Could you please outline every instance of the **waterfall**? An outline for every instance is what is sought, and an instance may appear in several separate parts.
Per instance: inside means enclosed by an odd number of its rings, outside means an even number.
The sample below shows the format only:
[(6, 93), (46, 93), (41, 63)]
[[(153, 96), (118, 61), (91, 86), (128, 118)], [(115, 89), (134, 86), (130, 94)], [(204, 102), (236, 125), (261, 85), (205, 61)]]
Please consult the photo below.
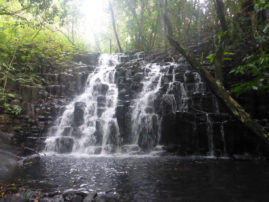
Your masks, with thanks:
[[(64, 111), (56, 120), (54, 125), (49, 129), (47, 138), (45, 142), (45, 151), (57, 153), (98, 154), (112, 154), (117, 153), (138, 154), (151, 151), (160, 143), (164, 145), (168, 143), (167, 137), (175, 138), (176, 144), (188, 144), (182, 136), (194, 143), (193, 139), (197, 133), (200, 137), (206, 132), (207, 141), (200, 143), (207, 149), (201, 148), (208, 151), (207, 155), (212, 156), (216, 155), (214, 151), (218, 151), (218, 145), (214, 145), (214, 140), (216, 143), (219, 138), (214, 136), (213, 126), (216, 122), (215, 118), (220, 114), (218, 100), (210, 95), (208, 89), (198, 73), (190, 70), (186, 67), (182, 61), (175, 63), (168, 62), (162, 63), (148, 63), (143, 60), (143, 54), (116, 54), (112, 55), (106, 54), (101, 54), (98, 65), (95, 69), (88, 77), (83, 93), (75, 97), (70, 103), (66, 105)], [(220, 129), (225, 154), (227, 152), (223, 126)], [(202, 111), (206, 114), (206, 120), (200, 116)], [(205, 130), (200, 130), (202, 123)], [(210, 112), (215, 116), (208, 116)], [(180, 130), (176, 128), (180, 126)], [(204, 146), (204, 142), (208, 143)]]
[(88, 154), (109, 153), (116, 152), (119, 144), (119, 129), (117, 121), (115, 117), (115, 111), (117, 104), (118, 94), (118, 90), (114, 80), (115, 80), (115, 68), (118, 63), (118, 55), (114, 55), (102, 54), (99, 60), (99, 64), (95, 71), (88, 76), (85, 91), (66, 106), (65, 110), (61, 116), (56, 120), (56, 124), (50, 128), (46, 144), (45, 151), (63, 153), (84, 153)]
[(133, 143), (138, 144), (141, 148), (145, 150), (149, 150), (156, 146), (159, 140), (160, 136), (160, 117), (155, 113), (154, 108), (154, 102), (156, 98), (158, 92), (161, 86), (161, 82), (163, 74), (161, 72), (162, 66), (155, 64), (147, 64), (144, 68), (144, 80), (142, 81), (143, 85), (143, 89), (138, 96), (138, 98), (134, 100), (134, 107), (132, 113), (132, 127)]
[[(168, 94), (172, 92), (173, 90), (174, 84), (176, 80), (175, 75), (175, 67), (173, 67), (172, 74), (172, 80), (170, 83), (169, 81), (169, 85), (167, 89), (166, 94)], [(168, 69), (167, 74), (169, 74), (169, 70)]]
[(216, 156), (215, 155), (215, 150), (214, 152), (215, 147), (214, 144), (213, 131), (213, 127), (212, 122), (210, 118), (208, 113), (206, 113), (207, 129), (208, 140), (209, 150), (208, 155), (212, 157)]

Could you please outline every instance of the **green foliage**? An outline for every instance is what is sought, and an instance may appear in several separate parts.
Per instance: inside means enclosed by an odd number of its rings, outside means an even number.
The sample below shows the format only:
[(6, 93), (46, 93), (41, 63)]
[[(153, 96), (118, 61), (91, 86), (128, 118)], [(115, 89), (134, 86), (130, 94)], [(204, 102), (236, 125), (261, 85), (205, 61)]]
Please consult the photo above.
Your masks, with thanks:
[[(205, 58), (208, 59), (210, 63), (213, 63), (215, 59), (216, 55), (216, 53), (213, 53), (209, 55)], [(224, 52), (224, 56), (230, 56), (235, 54), (231, 52)], [(225, 60), (231, 60), (231, 58), (227, 57), (222, 58)]]
[(208, 59), (210, 63), (213, 63), (216, 56), (216, 53), (213, 53), (209, 55), (206, 57), (207, 61)]
[(263, 54), (258, 58), (253, 57), (255, 56), (250, 56), (246, 58), (245, 57), (246, 63), (246, 64), (235, 68), (230, 71), (230, 73), (234, 74), (245, 75), (243, 76), (248, 76), (251, 78), (247, 81), (244, 81), (234, 86), (233, 91), (236, 95), (239, 95), (251, 90), (255, 90), (256, 91), (258, 90), (265, 91), (269, 92), (269, 54)]
[(12, 114), (12, 115), (16, 116), (20, 115), (20, 114), (22, 110), (22, 108), (18, 105), (12, 105), (5, 103), (4, 106), (5, 111), (8, 113)]
[[(163, 20), (163, 15), (165, 8), (165, 1), (153, 0), (113, 0), (112, 2), (114, 7), (117, 23), (117, 29), (119, 33), (122, 44), (124, 50), (133, 51), (161, 51), (169, 47), (166, 37), (166, 32)], [(198, 1), (190, 1), (184, 0), (182, 1), (174, 0), (167, 1), (166, 9), (172, 24), (175, 27), (174, 32), (175, 38), (182, 40), (185, 42), (198, 42), (199, 39), (197, 29), (198, 27), (202, 29), (201, 24), (206, 22), (206, 18)], [(113, 35), (111, 27), (109, 31), (105, 36), (101, 37), (101, 42), (107, 42), (112, 35)], [(115, 43), (112, 47), (116, 47)], [(108, 48), (104, 49), (108, 51)], [(113, 40), (114, 44), (115, 40)]]
[(64, 32), (63, 26), (69, 26), (66, 22), (69, 17), (69, 7), (66, 0), (61, 0), (57, 1), (51, 0), (33, 0), (29, 1), (21, 0), (0, 0), (0, 103), (5, 109), (9, 113), (16, 115), (20, 114), (21, 110), (20, 106), (8, 104), (12, 99), (8, 86), (15, 83), (21, 85), (26, 85), (30, 86), (41, 87), (46, 81), (40, 77), (40, 73), (47, 72), (61, 71), (65, 64), (72, 60), (72, 56), (76, 53), (88, 49), (83, 44), (81, 40), (74, 41), (74, 39), (70, 39), (69, 34)]
[(269, 9), (269, 2), (266, 0), (257, 0), (254, 6), (255, 11), (258, 12), (259, 12), (265, 9), (265, 10), (268, 9)]

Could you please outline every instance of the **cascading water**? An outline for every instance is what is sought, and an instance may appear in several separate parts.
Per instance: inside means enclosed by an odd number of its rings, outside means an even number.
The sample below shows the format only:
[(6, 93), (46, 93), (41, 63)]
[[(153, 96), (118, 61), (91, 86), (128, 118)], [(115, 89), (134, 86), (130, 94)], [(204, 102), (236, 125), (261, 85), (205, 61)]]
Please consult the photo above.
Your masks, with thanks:
[(134, 108), (132, 112), (132, 125), (133, 143), (139, 145), (142, 149), (147, 150), (151, 149), (157, 145), (159, 141), (160, 135), (160, 117), (155, 113), (154, 106), (154, 102), (156, 98), (158, 92), (161, 86), (161, 82), (163, 74), (161, 72), (162, 66), (155, 64), (147, 64), (144, 68), (144, 74), (145, 76), (143, 82), (142, 80), (143, 85), (143, 89), (138, 96), (138, 98), (134, 100)]
[(103, 54), (100, 58), (99, 65), (94, 72), (89, 75), (84, 93), (76, 97), (71, 103), (67, 105), (63, 114), (56, 121), (55, 126), (50, 129), (49, 136), (46, 141), (46, 146), (45, 150), (49, 152), (68, 153), (72, 152), (77, 153), (95, 154), (102, 153), (112, 153), (117, 151), (119, 143), (119, 130), (117, 120), (115, 117), (115, 111), (117, 104), (118, 94), (118, 90), (114, 81), (115, 73), (115, 68), (118, 63), (118, 55), (111, 55)]
[(214, 143), (213, 134), (213, 129), (212, 122), (210, 118), (208, 113), (206, 113), (207, 128), (208, 142), (209, 147), (209, 151), (208, 155), (212, 157), (216, 156), (215, 155), (214, 147), (215, 147)]
[[(214, 118), (220, 111), (217, 98), (211, 97), (209, 92), (199, 74), (187, 68), (184, 61), (180, 60), (176, 63), (167, 62), (165, 63), (147, 63), (142, 60), (141, 54), (133, 55), (116, 54), (112, 55), (102, 54), (99, 63), (94, 72), (89, 75), (85, 87), (85, 91), (65, 107), (65, 111), (56, 121), (54, 126), (50, 128), (46, 143), (45, 152), (89, 154), (108, 154), (117, 153), (138, 154), (154, 150), (159, 152), (159, 150), (154, 149), (159, 143), (166, 144), (166, 135), (180, 133), (176, 137), (179, 144), (185, 144), (184, 139), (179, 138), (186, 136), (180, 132), (186, 130), (186, 134), (192, 133), (195, 135), (205, 131), (208, 144), (206, 149), (200, 148), (204, 151), (207, 150), (207, 155), (214, 156), (218, 145), (214, 143), (216, 140), (213, 129)], [(178, 120), (180, 125), (184, 121), (181, 131), (170, 131), (167, 120), (171, 121)], [(220, 148), (226, 153), (225, 138), (221, 138), (223, 139), (224, 148)], [(222, 126), (220, 133), (224, 135), (224, 130)], [(209, 101), (213, 99), (212, 105), (208, 105)], [(121, 65), (119, 61), (128, 62)], [(188, 130), (190, 124), (194, 125)], [(187, 123), (188, 127), (184, 128)]]

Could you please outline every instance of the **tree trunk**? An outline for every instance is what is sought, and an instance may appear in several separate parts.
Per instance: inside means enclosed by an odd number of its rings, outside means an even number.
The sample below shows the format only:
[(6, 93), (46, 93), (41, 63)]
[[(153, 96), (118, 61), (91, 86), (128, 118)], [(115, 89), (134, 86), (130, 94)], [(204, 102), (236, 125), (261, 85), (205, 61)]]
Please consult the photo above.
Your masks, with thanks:
[(221, 27), (223, 32), (228, 30), (228, 28), (225, 16), (224, 8), (224, 4), (222, 0), (216, 0), (216, 7), (217, 15), (220, 21)]
[(121, 53), (123, 52), (120, 42), (117, 31), (116, 26), (114, 14), (113, 8), (110, 0), (108, 1), (109, 3), (109, 7), (111, 15), (112, 20), (112, 24), (114, 32), (117, 42), (120, 53)]
[(168, 39), (171, 45), (184, 56), (191, 65), (192, 67), (196, 69), (205, 80), (212, 90), (226, 105), (237, 119), (239, 120), (246, 126), (254, 133), (259, 136), (266, 141), (266, 142), (269, 146), (269, 135), (262, 126), (253, 120), (252, 120), (250, 116), (239, 103), (236, 102), (225, 89), (222, 84), (215, 79), (207, 70), (200, 66), (200, 65), (196, 58), (190, 53), (186, 50), (177, 42), (170, 36), (168, 36)]
[(219, 42), (214, 61), (215, 73), (215, 78), (222, 83), (224, 82), (223, 69), (223, 64), (225, 48), (226, 44), (228, 27), (227, 24), (225, 16), (224, 8), (224, 4), (222, 0), (216, 0), (216, 10), (218, 18), (220, 21), (221, 26), (222, 30), (222, 34), (221, 38)]
[(222, 84), (211, 75), (209, 71), (202, 67), (196, 58), (188, 51), (184, 49), (182, 45), (173, 39), (173, 31), (169, 20), (166, 15), (164, 15), (164, 19), (166, 26), (167, 24), (168, 33), (167, 37), (170, 44), (172, 46), (183, 55), (193, 68), (197, 70), (205, 81), (209, 85), (211, 89), (215, 94), (217, 96), (222, 100), (235, 117), (239, 120), (255, 134), (262, 138), (267, 145), (268, 147), (269, 145), (269, 133), (259, 124), (253, 120), (252, 120), (250, 116), (239, 103), (231, 97)]

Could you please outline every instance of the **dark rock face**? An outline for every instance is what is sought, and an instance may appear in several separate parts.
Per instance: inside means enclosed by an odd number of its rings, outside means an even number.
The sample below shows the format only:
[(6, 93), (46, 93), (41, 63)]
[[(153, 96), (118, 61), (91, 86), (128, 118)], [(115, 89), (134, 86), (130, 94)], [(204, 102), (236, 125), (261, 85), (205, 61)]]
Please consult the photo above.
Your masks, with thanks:
[[(41, 76), (48, 82), (42, 88), (38, 87), (34, 87), (14, 82), (11, 82), (12, 85), (8, 85), (9, 90), (13, 92), (17, 92), (18, 95), (16, 99), (12, 98), (12, 104), (21, 106), (22, 112), (19, 117), (15, 117), (8, 114), (4, 114), (1, 105), (0, 108), (0, 131), (9, 131), (13, 133), (12, 143), (19, 146), (23, 144), (24, 146), (32, 148), (36, 150), (42, 150), (44, 145), (45, 135), (55, 119), (59, 115), (63, 112), (65, 104), (71, 101), (73, 97), (83, 92), (88, 75), (93, 71), (98, 60), (98, 53), (89, 60), (92, 60), (89, 64), (76, 63), (70, 64), (70, 67), (64, 72), (41, 72)], [(79, 131), (75, 128), (80, 125), (83, 119), (80, 109), (84, 106), (78, 106), (76, 116), (75, 122), (73, 125), (74, 129), (71, 128), (64, 130), (65, 136), (79, 136)], [(30, 155), (29, 151), (22, 151), (20, 155)]]
[(102, 143), (103, 135), (102, 125), (103, 123), (101, 119), (100, 119), (96, 121), (96, 130), (94, 134), (94, 135), (96, 139), (95, 145), (99, 145), (99, 147)]
[[(143, 122), (144, 122), (143, 126), (144, 126), (141, 130), (141, 134), (140, 132), (139, 137), (138, 143), (139, 147), (143, 149), (145, 151), (151, 151), (158, 143), (159, 137), (158, 130), (159, 132), (158, 119), (156, 115), (151, 116), (153, 117), (144, 117)], [(152, 124), (152, 126), (151, 130), (148, 130), (148, 127), (146, 127), (147, 124)], [(149, 118), (152, 120), (147, 120)]]
[(81, 102), (77, 102), (76, 104), (75, 102), (74, 113), (74, 122), (75, 126), (79, 127), (80, 126), (84, 123), (84, 112), (86, 105), (85, 103)]
[(69, 137), (60, 137), (62, 138), (58, 138), (56, 141), (56, 146), (55, 151), (57, 151), (59, 153), (70, 153), (72, 150), (74, 143), (74, 142), (73, 138)]
[(79, 54), (74, 57), (74, 61), (79, 62), (81, 62), (88, 65), (97, 65), (100, 54), (101, 53), (86, 53), (82, 54)]
[(174, 95), (164, 95), (162, 99), (162, 114), (164, 115), (168, 114), (172, 114), (176, 113), (176, 108), (177, 108), (176, 104), (177, 105)]
[(143, 70), (141, 67), (143, 63), (137, 62), (131, 63), (124, 63), (117, 66), (116, 69), (115, 79), (119, 90), (118, 101), (118, 105), (116, 109), (116, 117), (118, 122), (120, 133), (122, 140), (122, 144), (132, 144), (132, 133), (131, 135), (132, 127), (131, 123), (132, 109), (132, 102), (134, 98), (136, 98), (139, 93), (143, 87), (142, 81), (144, 77)]
[[(154, 115), (142, 119), (143, 125), (138, 138), (138, 146), (145, 151), (151, 151), (159, 142), (167, 151), (183, 155), (206, 155), (212, 152), (217, 156), (249, 153), (254, 154), (262, 153), (262, 143), (256, 138), (229, 114), (223, 103), (216, 98), (200, 77), (198, 73), (191, 69), (184, 59), (180, 58), (177, 63), (167, 63), (162, 55), (150, 59), (165, 67), (161, 71), (162, 75), (161, 86), (156, 99), (152, 101), (152, 105), (146, 108), (146, 113), (151, 114), (156, 113), (158, 117)], [(69, 102), (74, 96), (83, 92), (88, 75), (97, 63), (99, 54), (76, 56), (76, 62), (82, 62), (86, 64), (75, 64), (73, 69), (60, 73), (43, 73), (43, 77), (50, 83), (43, 88), (32, 87), (15, 83), (11, 87), (17, 88), (21, 95), (12, 102), (16, 104), (21, 104), (23, 111), (22, 116), (15, 119), (6, 114), (0, 114), (0, 128), (4, 128), (8, 125), (12, 126), (15, 135), (12, 139), (18, 146), (22, 143), (26, 146), (40, 150), (45, 139), (44, 135), (57, 116), (63, 112), (65, 104)], [(145, 64), (143, 53), (132, 53), (121, 56), (120, 61), (125, 62), (116, 67), (115, 79), (119, 92), (115, 118), (117, 119), (119, 129), (114, 122), (109, 123), (110, 132), (108, 138), (108, 145), (120, 145), (131, 144), (133, 140), (132, 127), (132, 111), (134, 107), (134, 101), (142, 90), (145, 73), (143, 68)], [(57, 139), (57, 152), (62, 153), (70, 153), (74, 145), (73, 139), (82, 136), (79, 128), (84, 121), (85, 104), (79, 102), (75, 104), (73, 124), (64, 129), (62, 138)], [(247, 110), (253, 114), (255, 118), (262, 118), (261, 122), (269, 128), (268, 121), (268, 106), (265, 99), (253, 99), (252, 103), (243, 97), (240, 102), (245, 105)], [(105, 96), (108, 92), (108, 86), (97, 80), (94, 84), (98, 106), (97, 113), (102, 114), (106, 100)], [(104, 131), (102, 131), (102, 120), (96, 121), (95, 146), (101, 146)], [(120, 139), (116, 138), (117, 129), (120, 134)], [(150, 122), (150, 127), (144, 127)], [(110, 147), (112, 152), (116, 147)]]
[[(249, 153), (257, 155), (264, 149), (257, 149), (262, 145), (260, 141), (254, 138), (252, 134), (237, 121), (233, 117), (222, 102), (213, 94), (197, 72), (191, 69), (184, 59), (180, 58), (177, 64), (161, 62), (161, 66), (168, 66), (162, 70), (164, 74), (161, 81), (161, 87), (155, 100), (152, 106), (146, 109), (147, 113), (152, 113), (154, 110), (161, 118), (161, 125), (157, 125), (156, 117), (152, 117), (152, 130), (142, 126), (138, 141), (139, 147), (146, 151), (150, 151), (158, 143), (165, 146), (164, 148), (168, 151), (182, 155), (190, 155), (194, 154), (201, 155), (214, 155), (218, 156)], [(134, 100), (141, 91), (143, 87), (142, 81), (144, 77), (143, 63), (139, 62), (128, 62), (117, 66), (116, 77), (116, 82), (119, 89), (119, 100), (116, 112), (121, 138), (123, 139), (122, 144), (128, 144), (132, 141), (131, 127), (132, 123), (131, 114), (133, 107)], [(145, 117), (142, 121), (143, 122), (149, 122)], [(157, 134), (159, 129), (160, 131), (160, 138)], [(125, 61), (128, 58), (121, 58)]]
[(94, 87), (94, 89), (97, 93), (101, 95), (105, 95), (107, 92), (109, 88), (109, 87), (107, 84), (103, 84), (99, 82), (101, 81), (96, 81), (96, 83)]
[(115, 122), (114, 121), (110, 121), (112, 122), (109, 122), (109, 127), (108, 125), (109, 129), (109, 132), (110, 130), (108, 137), (108, 144), (117, 145), (118, 145), (117, 132), (118, 129)]

